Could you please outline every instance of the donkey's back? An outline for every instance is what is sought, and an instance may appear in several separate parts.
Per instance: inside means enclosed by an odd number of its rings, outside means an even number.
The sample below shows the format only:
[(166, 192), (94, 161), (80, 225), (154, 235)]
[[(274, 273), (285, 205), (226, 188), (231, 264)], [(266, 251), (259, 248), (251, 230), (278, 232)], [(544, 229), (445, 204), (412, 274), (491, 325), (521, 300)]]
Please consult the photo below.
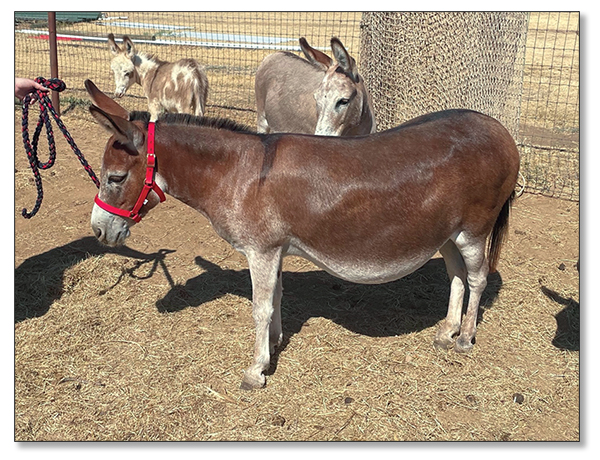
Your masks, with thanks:
[(259, 131), (275, 133), (280, 132), (288, 132), (313, 134), (317, 123), (317, 110), (313, 94), (321, 83), (324, 73), (305, 60), (290, 52), (277, 52), (266, 57), (257, 70), (255, 82), (255, 88)]
[(156, 71), (156, 78), (147, 78), (142, 84), (149, 100), (149, 104), (157, 104), (160, 111), (175, 113), (187, 113), (201, 117), (205, 112), (205, 107), (208, 90), (208, 79), (202, 67), (195, 59), (185, 58), (172, 63), (160, 61)]
[(433, 254), (453, 233), (465, 231), (472, 235), (488, 236), (502, 207), (514, 189), (519, 167), (519, 154), (512, 137), (499, 122), (483, 114), (466, 110), (451, 110), (419, 117), (393, 129), (368, 136), (349, 138), (340, 137), (284, 136), (268, 144), (277, 146), (271, 171), (263, 169), (266, 202), (277, 204), (276, 212), (283, 220), (295, 238), (313, 244), (313, 249), (331, 256), (336, 247), (341, 258), (351, 254), (363, 261), (399, 260), (405, 257), (404, 251), (412, 251), (411, 242)]

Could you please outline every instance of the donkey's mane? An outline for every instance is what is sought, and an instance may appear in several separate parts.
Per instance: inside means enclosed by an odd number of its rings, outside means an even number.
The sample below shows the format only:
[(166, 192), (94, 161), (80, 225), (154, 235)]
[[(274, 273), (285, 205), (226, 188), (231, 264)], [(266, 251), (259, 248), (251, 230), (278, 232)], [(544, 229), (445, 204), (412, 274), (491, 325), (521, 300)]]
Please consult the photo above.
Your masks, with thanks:
[[(223, 129), (242, 133), (253, 134), (258, 134), (253, 130), (247, 126), (226, 118), (201, 117), (189, 114), (179, 113), (165, 113), (158, 118), (158, 123), (171, 124), (178, 124), (202, 126), (218, 129)], [(148, 123), (150, 119), (150, 115), (149, 112), (135, 111), (130, 113), (130, 121), (134, 121), (138, 120)]]
[(151, 53), (141, 52), (137, 51), (136, 54), (140, 59), (145, 59), (157, 64), (161, 64), (165, 62), (166, 61), (164, 61), (158, 57), (158, 55), (154, 53), (150, 54)]

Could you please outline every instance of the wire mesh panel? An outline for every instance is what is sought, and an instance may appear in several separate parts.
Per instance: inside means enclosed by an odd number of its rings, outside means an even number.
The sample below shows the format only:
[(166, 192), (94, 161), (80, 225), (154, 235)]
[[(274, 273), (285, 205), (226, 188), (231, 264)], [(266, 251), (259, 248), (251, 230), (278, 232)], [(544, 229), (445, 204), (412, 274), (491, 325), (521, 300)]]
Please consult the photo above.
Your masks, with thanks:
[[(330, 54), (330, 37), (337, 36), (356, 60), (373, 99), (379, 131), (424, 113), (447, 108), (469, 108), (486, 113), (500, 120), (517, 139), (522, 159), (521, 170), (525, 177), (528, 191), (575, 200), (579, 200), (579, 13), (493, 13), (471, 12), (436, 13), (278, 12), (99, 12), (95, 14), (87, 11), (85, 15), (57, 13), (57, 29), (59, 77), (65, 81), (68, 90), (61, 94), (61, 110), (89, 101), (82, 82), (89, 77), (106, 93), (114, 92), (114, 78), (110, 69), (111, 54), (106, 35), (114, 33), (118, 43), (123, 35), (128, 34), (139, 51), (171, 62), (183, 58), (195, 58), (205, 69), (210, 83), (206, 115), (225, 117), (253, 126), (256, 122), (254, 84), (255, 70), (265, 56), (278, 50), (289, 50), (301, 54), (297, 38), (304, 36), (312, 46)], [(50, 76), (47, 13), (31, 13), (27, 16), (15, 14), (15, 73), (23, 77)], [(140, 85), (134, 85), (120, 101), (128, 110), (147, 110), (147, 102)]]
[(528, 182), (528, 190), (548, 195), (574, 200), (579, 200), (579, 13), (568, 12), (530, 13), (526, 50), (519, 142), (522, 160), (521, 169)]
[(577, 13), (461, 12), (435, 13), (365, 12), (361, 24), (361, 70), (373, 98), (379, 129), (385, 129), (427, 112), (452, 108), (468, 108), (480, 111), (498, 119), (507, 127), (519, 145), (526, 190), (574, 200), (579, 199), (579, 93), (578, 40), (579, 18)]
[[(265, 56), (281, 49), (300, 53), (298, 38), (305, 37), (312, 46), (331, 55), (329, 43), (332, 36), (338, 36), (358, 61), (360, 13), (352, 12), (223, 12), (219, 13), (187, 12), (104, 12), (99, 19), (87, 22), (59, 21), (57, 25), (60, 75), (69, 89), (69, 96), (88, 100), (83, 84), (86, 78), (93, 80), (100, 89), (109, 93), (114, 92), (114, 81), (110, 66), (112, 55), (107, 42), (107, 34), (114, 33), (118, 44), (123, 35), (128, 35), (136, 45), (136, 50), (170, 62), (185, 58), (194, 58), (205, 68), (209, 82), (209, 89), (206, 115), (228, 117), (250, 125), (255, 125), (254, 75), (259, 64)], [(49, 76), (48, 65), (47, 19), (18, 21), (16, 25), (16, 73), (21, 76), (35, 77), (39, 75)], [(135, 84), (120, 102), (129, 110), (147, 110), (147, 104), (141, 86)], [(29, 50), (44, 58), (31, 62)]]

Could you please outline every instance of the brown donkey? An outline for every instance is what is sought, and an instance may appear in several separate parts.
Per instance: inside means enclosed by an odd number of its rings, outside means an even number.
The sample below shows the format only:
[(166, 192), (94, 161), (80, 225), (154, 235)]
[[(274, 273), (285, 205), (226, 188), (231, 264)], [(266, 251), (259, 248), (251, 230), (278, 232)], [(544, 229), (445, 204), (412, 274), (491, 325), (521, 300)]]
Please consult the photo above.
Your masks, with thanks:
[[(467, 110), (452, 110), (428, 114), (378, 134), (353, 138), (284, 134), (262, 135), (248, 131), (228, 121), (165, 114), (155, 123), (148, 123), (148, 114), (129, 113), (87, 81), (86, 85), (93, 101), (90, 112), (112, 135), (104, 151), (99, 193), (91, 216), (92, 229), (100, 241), (111, 246), (122, 244), (129, 235), (131, 226), (159, 203), (163, 191), (205, 215), (222, 238), (247, 257), (252, 281), (253, 317), (256, 323), (256, 338), (253, 364), (246, 370), (241, 388), (263, 387), (272, 352), (282, 339), (280, 304), (282, 294), (281, 265), (286, 254), (305, 257), (335, 276), (357, 283), (384, 283), (398, 279), (420, 268), (439, 250), (444, 257), (451, 285), (448, 313), (435, 338), (435, 346), (466, 352), (472, 348), (480, 299), (490, 269), (495, 270), (519, 170), (519, 155), (512, 137), (499, 122), (483, 114)], [(466, 315), (462, 318), (463, 297), (467, 284), (470, 290)]]
[(349, 54), (339, 39), (333, 37), (330, 42), (335, 61), (325, 54), (311, 47), (305, 38), (300, 38), (300, 45), (306, 59), (289, 52), (277, 52), (266, 57), (257, 70), (255, 81), (258, 132), (265, 133), (287, 132), (336, 136), (357, 136), (376, 132), (376, 125), (372, 104), (363, 79), (358, 72), (355, 60)]
[(173, 63), (162, 61), (156, 57), (137, 52), (131, 39), (127, 36), (123, 36), (123, 48), (119, 48), (112, 33), (108, 35), (109, 47), (114, 56), (111, 62), (111, 66), (115, 79), (115, 96), (121, 98), (133, 83), (137, 83), (141, 85), (148, 100), (148, 105), (152, 120), (156, 120), (160, 114), (165, 112), (184, 113), (200, 116), (204, 115), (208, 90), (208, 79), (201, 65), (193, 59), (182, 59)]

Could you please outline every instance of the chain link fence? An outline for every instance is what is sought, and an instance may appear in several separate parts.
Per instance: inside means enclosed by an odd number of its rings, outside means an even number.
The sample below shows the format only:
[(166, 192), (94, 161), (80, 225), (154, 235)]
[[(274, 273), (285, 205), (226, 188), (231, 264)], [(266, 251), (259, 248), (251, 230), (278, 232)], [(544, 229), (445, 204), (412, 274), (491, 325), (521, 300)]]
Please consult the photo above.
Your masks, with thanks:
[[(114, 89), (107, 35), (112, 32), (119, 39), (127, 33), (140, 51), (170, 61), (193, 57), (205, 66), (209, 81), (209, 92), (206, 115), (231, 118), (251, 126), (255, 126), (254, 74), (265, 56), (280, 49), (300, 53), (298, 37), (306, 37), (311, 46), (330, 54), (329, 41), (332, 36), (338, 36), (355, 59), (373, 97), (379, 131), (429, 111), (461, 107), (482, 111), (502, 121), (516, 139), (520, 150), (527, 191), (573, 200), (579, 200), (579, 13), (411, 13), (299, 12), (192, 13), (188, 12), (86, 12), (83, 16), (76, 13), (57, 13), (57, 27), (59, 76), (69, 88), (61, 96), (61, 111), (88, 101), (83, 82), (88, 78), (109, 95)], [(47, 13), (15, 13), (15, 74), (24, 77), (50, 76)], [(130, 110), (147, 110), (146, 101), (140, 86), (134, 85), (120, 103)]]

